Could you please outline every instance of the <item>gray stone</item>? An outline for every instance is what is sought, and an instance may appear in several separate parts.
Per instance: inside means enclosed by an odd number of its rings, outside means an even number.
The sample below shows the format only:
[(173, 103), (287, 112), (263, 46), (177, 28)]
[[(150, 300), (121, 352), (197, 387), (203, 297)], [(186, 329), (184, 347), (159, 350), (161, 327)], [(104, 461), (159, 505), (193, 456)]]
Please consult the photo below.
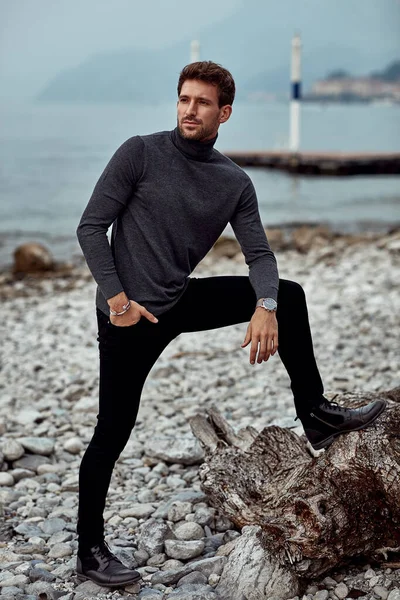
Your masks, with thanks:
[(138, 550), (134, 552), (134, 557), (137, 564), (140, 567), (146, 564), (148, 559), (149, 559), (149, 554), (146, 550), (142, 549)]
[(40, 526), (44, 533), (49, 534), (47, 535), (52, 535), (65, 529), (66, 525), (66, 523), (63, 519), (59, 518), (49, 518), (41, 523)]
[(385, 587), (381, 586), (375, 586), (373, 589), (373, 590), (376, 595), (377, 596), (383, 600), (387, 600), (389, 593), (389, 592)]
[(200, 572), (207, 577), (208, 577), (212, 574), (220, 575), (227, 561), (226, 557), (220, 556), (203, 559), (189, 563), (192, 569)]
[(14, 575), (10, 577), (0, 581), (0, 586), (1, 588), (13, 586), (22, 586), (28, 583), (29, 583), (29, 579), (26, 575), (22, 574), (17, 574), (19, 575)]
[(217, 585), (220, 579), (220, 576), (214, 573), (213, 573), (209, 576), (208, 581), (209, 585), (210, 585), (213, 587)]
[(141, 586), (140, 583), (135, 583), (125, 587), (125, 591), (131, 593), (129, 594), (134, 594), (134, 596), (121, 596), (120, 598), (124, 600), (136, 600), (138, 594)]
[(344, 600), (347, 596), (349, 591), (347, 587), (344, 583), (341, 583), (337, 586), (336, 586), (334, 591), (336, 595), (340, 600)]
[(174, 533), (177, 539), (186, 541), (189, 540), (197, 540), (201, 539), (205, 536), (203, 528), (197, 523), (193, 522), (186, 522), (179, 525), (174, 529)]
[(179, 438), (175, 437), (150, 437), (145, 444), (145, 452), (148, 456), (162, 460), (168, 463), (191, 465), (201, 462), (204, 458), (204, 453), (198, 441), (194, 436), (188, 437), (183, 437)]
[(150, 557), (147, 562), (147, 566), (152, 566), (159, 567), (163, 565), (164, 564), (166, 560), (166, 556), (164, 553), (160, 553)]
[(175, 501), (171, 505), (168, 511), (168, 520), (174, 522), (178, 522), (184, 520), (186, 516), (192, 512), (192, 503), (188, 502)]
[(215, 527), (218, 533), (219, 532), (225, 532), (229, 530), (233, 527), (233, 523), (226, 517), (222, 515), (220, 515), (216, 518), (215, 523)]
[(192, 584), (188, 584), (178, 588), (168, 595), (168, 599), (179, 600), (217, 600), (218, 596), (211, 586), (206, 585)]
[(169, 559), (165, 561), (165, 562), (162, 566), (162, 570), (174, 570), (179, 569), (185, 565), (182, 561), (175, 559)]
[(48, 556), (51, 558), (62, 558), (71, 555), (73, 551), (70, 545), (66, 543), (60, 543), (53, 546), (52, 546), (49, 552)]
[(68, 564), (62, 564), (56, 568), (52, 570), (52, 574), (59, 578), (64, 580), (68, 580), (75, 571), (75, 559), (74, 562), (74, 566), (72, 567)]
[(91, 581), (85, 581), (77, 586), (74, 591), (75, 593), (84, 594), (87, 596), (97, 596), (100, 592), (107, 593), (110, 589), (98, 585)]
[(88, 397), (81, 397), (74, 405), (74, 412), (97, 412), (98, 410), (98, 401), (96, 398)]
[(30, 454), (32, 455), (24, 455), (24, 456), (11, 464), (14, 469), (18, 468), (30, 470), (36, 472), (39, 466), (44, 464), (48, 464), (51, 462), (49, 458), (45, 456)]
[(26, 537), (31, 537), (35, 536), (42, 537), (45, 535), (42, 531), (38, 526), (32, 523), (28, 522), (24, 522), (14, 528), (14, 531)]
[(143, 503), (150, 503), (155, 502), (157, 498), (156, 497), (155, 493), (151, 490), (147, 489), (144, 489), (139, 492), (137, 496), (138, 502)]
[(30, 569), (28, 575), (29, 579), (31, 582), (40, 581), (52, 582), (56, 580), (56, 576), (53, 574), (49, 572), (44, 569), (34, 567)]
[(26, 596), (24, 595), (23, 588), (18, 587), (14, 586), (7, 586), (2, 588), (1, 593), (1, 600), (19, 600), (23, 598), (25, 600)]
[(167, 519), (169, 510), (173, 503), (178, 501), (183, 502), (190, 502), (193, 504), (197, 503), (202, 502), (207, 499), (206, 495), (202, 492), (197, 491), (193, 490), (183, 490), (178, 493), (173, 495), (166, 503), (157, 508), (156, 512), (153, 515), (154, 518), (160, 518)]
[(152, 575), (151, 580), (152, 585), (159, 584), (170, 585), (175, 583), (179, 581), (183, 577), (192, 571), (190, 565), (185, 565), (174, 569), (166, 570), (162, 570), (157, 572)]
[(71, 532), (63, 531), (59, 531), (55, 533), (51, 536), (51, 537), (47, 542), (48, 547), (49, 546), (53, 546), (54, 544), (63, 543), (70, 541), (74, 538)]
[(400, 588), (396, 588), (396, 589), (391, 590), (387, 599), (388, 600), (400, 600)]
[(329, 596), (329, 592), (326, 590), (320, 590), (314, 595), (315, 600), (328, 600)]
[(177, 584), (177, 587), (180, 587), (184, 585), (191, 584), (200, 584), (204, 585), (208, 583), (208, 579), (201, 573), (196, 571), (192, 571), (194, 572), (189, 573), (180, 579)]
[(54, 451), (54, 441), (53, 439), (38, 437), (24, 437), (17, 440), (25, 449), (34, 454), (46, 456), (50, 456)]
[(8, 461), (14, 461), (18, 459), (23, 456), (24, 452), (24, 448), (20, 443), (13, 439), (5, 439), (1, 445), (1, 450), (4, 456), (4, 459)]
[(201, 526), (210, 525), (213, 523), (215, 514), (215, 509), (208, 507), (200, 507), (196, 509), (194, 516), (193, 521), (201, 525)]
[[(20, 554), (42, 554), (47, 553), (48, 549), (45, 542), (43, 538), (33, 537), (29, 537), (28, 543), (20, 544), (18, 546), (18, 550)], [(34, 542), (30, 541), (32, 540), (37, 540)], [(40, 539), (42, 543), (38, 541)]]
[(0, 472), (0, 486), (3, 486), (10, 487), (14, 485), (15, 481), (13, 477), (10, 473), (4, 472)]
[(65, 442), (63, 446), (63, 449), (71, 454), (76, 455), (80, 453), (84, 448), (83, 442), (82, 442), (80, 438), (76, 437), (72, 437)]
[(21, 411), (16, 415), (15, 419), (19, 424), (24, 425), (29, 425), (42, 418), (42, 416), (40, 412), (34, 409), (25, 409)]
[(31, 470), (25, 469), (13, 469), (10, 473), (13, 477), (16, 482), (22, 480), (20, 479), (35, 477), (35, 472)]
[(155, 507), (151, 504), (148, 503), (144, 504), (136, 503), (138, 504), (133, 504), (127, 509), (121, 510), (118, 515), (124, 518), (131, 517), (140, 518), (147, 518), (155, 512)]
[(119, 547), (113, 546), (112, 551), (123, 564), (127, 567), (131, 569), (137, 568), (138, 564), (134, 557), (134, 549), (130, 548)]
[(163, 593), (162, 592), (157, 590), (153, 590), (149, 588), (143, 588), (139, 594), (138, 599), (139, 600), (161, 600), (163, 595)]
[(186, 560), (193, 558), (200, 555), (204, 549), (204, 542), (201, 540), (188, 541), (174, 540), (165, 540), (165, 552), (169, 557), (177, 559)]
[(374, 570), (370, 568), (368, 569), (367, 569), (364, 575), (365, 580), (366, 579), (370, 579), (373, 578), (376, 574)]
[(173, 536), (171, 531), (168, 525), (161, 521), (157, 521), (154, 519), (150, 519), (141, 527), (140, 536), (138, 543), (139, 550), (144, 550), (151, 556), (159, 554), (164, 551), (164, 543), (167, 538)]

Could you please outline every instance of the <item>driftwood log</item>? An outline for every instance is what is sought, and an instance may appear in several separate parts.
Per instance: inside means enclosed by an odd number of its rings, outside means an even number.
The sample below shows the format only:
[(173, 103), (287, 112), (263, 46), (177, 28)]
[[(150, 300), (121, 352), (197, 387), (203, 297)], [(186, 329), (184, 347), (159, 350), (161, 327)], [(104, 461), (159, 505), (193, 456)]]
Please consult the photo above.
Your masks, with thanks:
[(207, 410), (207, 415), (197, 415), (190, 420), (191, 429), (205, 450), (205, 460), (200, 469), (201, 485), (213, 505), (243, 531), (243, 535), (234, 543), (217, 588), (223, 598), (235, 600), (287, 599), (303, 592), (308, 581), (357, 557), (371, 557), (398, 550), (400, 546), (400, 387), (381, 393), (346, 393), (334, 398), (340, 404), (355, 408), (377, 398), (387, 399), (387, 408), (372, 426), (361, 431), (344, 434), (338, 437), (330, 447), (314, 456), (305, 438), (288, 429), (272, 426), (264, 428), (260, 433), (250, 426), (235, 432), (216, 409)]

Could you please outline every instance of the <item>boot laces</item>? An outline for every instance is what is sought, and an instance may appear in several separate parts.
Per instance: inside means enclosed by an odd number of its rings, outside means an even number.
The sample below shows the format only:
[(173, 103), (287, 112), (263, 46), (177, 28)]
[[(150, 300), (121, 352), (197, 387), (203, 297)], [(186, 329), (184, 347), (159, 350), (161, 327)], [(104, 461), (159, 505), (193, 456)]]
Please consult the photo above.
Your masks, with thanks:
[(118, 558), (112, 553), (110, 548), (106, 542), (102, 541), (96, 548), (93, 553), (106, 567), (110, 564), (112, 560), (118, 560)]
[[(323, 400), (319, 406), (320, 407), (324, 407), (329, 408), (335, 411), (341, 412), (346, 411), (346, 409), (338, 404), (338, 403), (333, 401), (333, 399), (330, 401), (325, 398), (323, 398)], [(337, 394), (332, 398), (335, 398), (339, 395)]]

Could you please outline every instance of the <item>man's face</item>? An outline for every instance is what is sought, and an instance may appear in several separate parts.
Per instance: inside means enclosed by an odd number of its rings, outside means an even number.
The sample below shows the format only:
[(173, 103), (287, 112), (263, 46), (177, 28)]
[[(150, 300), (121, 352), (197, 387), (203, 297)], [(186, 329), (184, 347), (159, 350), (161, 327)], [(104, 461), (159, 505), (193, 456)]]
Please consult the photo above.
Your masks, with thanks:
[(187, 80), (183, 83), (177, 104), (177, 122), (179, 131), (182, 136), (187, 139), (206, 141), (213, 138), (217, 133), (220, 124), (227, 121), (232, 111), (231, 105), (226, 105), (220, 108), (218, 104), (218, 92), (216, 86), (199, 80)]

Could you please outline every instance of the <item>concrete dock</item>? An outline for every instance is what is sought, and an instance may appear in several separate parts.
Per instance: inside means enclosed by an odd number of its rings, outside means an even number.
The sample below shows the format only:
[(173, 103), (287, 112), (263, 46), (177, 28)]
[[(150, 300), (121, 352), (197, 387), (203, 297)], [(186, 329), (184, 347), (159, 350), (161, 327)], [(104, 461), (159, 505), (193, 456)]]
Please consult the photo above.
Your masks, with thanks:
[(288, 151), (226, 151), (223, 153), (241, 167), (260, 167), (283, 170), (288, 172), (309, 175), (341, 176), (360, 175), (378, 175), (389, 174), (400, 175), (400, 152), (357, 153), (343, 152), (301, 152), (295, 153)]

